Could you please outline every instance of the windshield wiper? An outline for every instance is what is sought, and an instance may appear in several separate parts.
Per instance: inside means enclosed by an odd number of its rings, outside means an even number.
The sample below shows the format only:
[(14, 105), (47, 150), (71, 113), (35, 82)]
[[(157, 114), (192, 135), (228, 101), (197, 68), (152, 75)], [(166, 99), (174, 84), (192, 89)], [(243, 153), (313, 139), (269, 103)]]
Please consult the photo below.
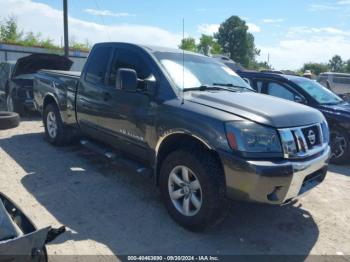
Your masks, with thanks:
[(254, 92), (256, 91), (248, 87), (243, 86), (235, 85), (231, 83), (213, 83), (213, 86), (218, 86), (231, 87), (235, 88), (246, 89)]
[(184, 92), (193, 91), (206, 91), (219, 90), (230, 91), (234, 91), (234, 90), (220, 87), (218, 86), (212, 85), (214, 86), (203, 85), (196, 87), (186, 88), (182, 91)]

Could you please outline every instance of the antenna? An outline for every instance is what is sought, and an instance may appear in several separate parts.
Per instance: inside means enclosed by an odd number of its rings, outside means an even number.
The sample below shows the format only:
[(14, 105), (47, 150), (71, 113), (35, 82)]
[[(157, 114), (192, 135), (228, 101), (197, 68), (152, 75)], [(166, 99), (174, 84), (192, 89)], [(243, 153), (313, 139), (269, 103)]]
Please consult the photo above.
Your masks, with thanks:
[[(183, 77), (182, 81), (183, 79), (182, 88), (182, 105), (184, 104), (185, 100), (184, 98), (185, 94), (184, 90), (185, 84), (185, 78), (184, 80), (185, 74), (185, 51), (183, 47), (182, 49), (182, 59), (183, 73), (182, 71), (183, 76), (181, 77)], [(183, 42), (184, 44), (185, 36), (185, 20), (183, 17)]]

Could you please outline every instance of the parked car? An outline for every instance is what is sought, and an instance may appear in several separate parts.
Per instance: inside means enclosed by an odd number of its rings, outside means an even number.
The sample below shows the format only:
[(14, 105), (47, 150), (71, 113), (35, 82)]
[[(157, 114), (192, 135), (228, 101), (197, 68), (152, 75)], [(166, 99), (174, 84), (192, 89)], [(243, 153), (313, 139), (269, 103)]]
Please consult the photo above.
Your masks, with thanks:
[(257, 92), (282, 98), (304, 104), (312, 107), (321, 111), (327, 119), (330, 129), (330, 141), (332, 152), (332, 162), (338, 164), (350, 164), (350, 104), (315, 81), (302, 77), (287, 75), (282, 75), (265, 73), (243, 72), (239, 72), (241, 77), (249, 79), (251, 85)]
[(33, 222), (25, 215), (21, 209), (16, 206), (14, 202), (4, 195), (5, 194), (0, 193), (0, 261), (20, 261), (35, 262), (37, 261), (44, 262), (48, 261), (46, 246), (60, 235), (66, 231), (64, 226), (57, 229), (49, 227), (37, 229)]
[(38, 70), (43, 69), (65, 70), (69, 70), (73, 62), (67, 58), (58, 55), (50, 54), (32, 54), (32, 55), (21, 58), (17, 60), (16, 64), (10, 63), (7, 67), (12, 68), (5, 71), (10, 73), (6, 74), (5, 81), (3, 86), (6, 98), (7, 111), (16, 112), (22, 115), (28, 110), (34, 110), (33, 97), (33, 85), (34, 75)]
[(81, 144), (121, 163), (139, 173), (152, 175), (161, 192), (162, 198), (171, 217), (181, 225), (192, 230), (201, 230), (221, 220), (227, 209), (227, 197), (276, 205), (288, 203), (322, 182), (326, 175), (330, 149), (328, 145), (328, 129), (325, 118), (318, 110), (281, 99), (256, 93), (233, 71), (217, 60), (197, 54), (176, 49), (156, 48), (123, 43), (101, 43), (93, 47), (82, 73), (42, 70), (36, 76), (34, 85), (35, 106), (42, 112), (46, 138), (52, 145), (64, 145), (78, 133), (82, 134)]
[(325, 73), (321, 73), (318, 78), (317, 81), (321, 84), (327, 88), (340, 96), (346, 100), (350, 102), (350, 74), (340, 73), (327, 72)]
[(9, 61), (5, 62), (0, 62), (0, 96), (6, 95), (5, 94), (5, 92), (8, 88), (9, 83), (12, 73), (13, 70), (16, 63), (15, 61)]

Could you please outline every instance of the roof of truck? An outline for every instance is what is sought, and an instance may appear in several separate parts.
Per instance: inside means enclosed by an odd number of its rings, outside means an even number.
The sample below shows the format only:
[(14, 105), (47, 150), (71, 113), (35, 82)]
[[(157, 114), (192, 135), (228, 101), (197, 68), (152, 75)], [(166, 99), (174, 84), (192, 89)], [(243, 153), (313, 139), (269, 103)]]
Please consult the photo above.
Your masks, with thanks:
[(187, 51), (183, 51), (182, 49), (165, 47), (153, 45), (147, 45), (131, 43), (123, 42), (104, 42), (102, 43), (97, 43), (96, 45), (116, 44), (121, 45), (132, 46), (141, 48), (146, 50), (151, 53), (162, 52), (180, 53), (191, 54), (200, 56), (205, 57), (209, 57), (198, 53)]

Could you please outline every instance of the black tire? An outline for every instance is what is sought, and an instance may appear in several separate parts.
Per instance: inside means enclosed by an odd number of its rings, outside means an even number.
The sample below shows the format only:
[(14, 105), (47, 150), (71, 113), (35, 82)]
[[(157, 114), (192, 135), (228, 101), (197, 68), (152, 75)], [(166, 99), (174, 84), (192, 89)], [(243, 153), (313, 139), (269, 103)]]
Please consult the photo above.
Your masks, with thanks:
[(0, 112), (0, 128), (1, 130), (13, 128), (17, 127), (19, 125), (20, 119), (18, 114), (13, 112)]
[[(14, 99), (13, 95), (11, 93), (6, 96), (6, 105), (7, 111), (12, 112), (18, 113), (21, 117), (22, 116), (26, 113), (25, 108), (22, 102)], [(11, 103), (11, 107), (10, 105)]]
[[(62, 146), (66, 145), (70, 143), (72, 139), (72, 135), (68, 127), (64, 126), (60, 113), (57, 106), (54, 104), (48, 104), (44, 109), (43, 117), (43, 121), (45, 130), (45, 134), (47, 141), (53, 145), (58, 146)], [(55, 118), (56, 126), (56, 131), (55, 136), (51, 131), (50, 133), (50, 128), (48, 125), (48, 116), (49, 114), (53, 114)]]
[(330, 143), (332, 151), (332, 156), (330, 162), (333, 164), (340, 164), (338, 165), (350, 164), (350, 138), (348, 134), (344, 129), (336, 127), (331, 127), (330, 130)]
[[(228, 210), (228, 202), (226, 196), (226, 186), (223, 171), (217, 160), (201, 148), (195, 148), (184, 149), (180, 149), (169, 154), (162, 163), (160, 174), (160, 189), (163, 201), (171, 217), (179, 224), (185, 228), (192, 231), (202, 231), (208, 227), (216, 225), (223, 220)], [(201, 206), (195, 214), (191, 216), (187, 216), (183, 214), (176, 208), (171, 199), (168, 186), (170, 174), (177, 166), (185, 166), (191, 170), (199, 181), (202, 195), (201, 199), (202, 203)], [(192, 208), (194, 206), (191, 201)]]

